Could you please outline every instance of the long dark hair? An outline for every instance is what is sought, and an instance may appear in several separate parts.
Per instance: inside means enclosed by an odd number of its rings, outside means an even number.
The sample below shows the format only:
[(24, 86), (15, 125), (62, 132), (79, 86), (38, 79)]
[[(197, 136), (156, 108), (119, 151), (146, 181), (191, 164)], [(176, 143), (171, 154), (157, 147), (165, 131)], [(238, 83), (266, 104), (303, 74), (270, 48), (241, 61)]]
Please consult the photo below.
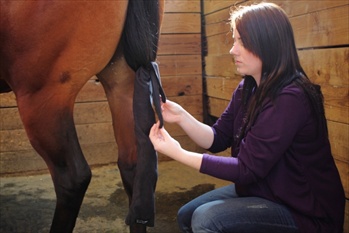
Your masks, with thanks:
[[(286, 13), (277, 5), (270, 3), (262, 3), (254, 5), (242, 7), (231, 14), (231, 27), (236, 29), (239, 33), (244, 47), (246, 49), (262, 60), (262, 70), (260, 83), (258, 87), (253, 77), (249, 76), (245, 76), (242, 99), (246, 114), (243, 125), (236, 141), (238, 145), (254, 123), (265, 102), (269, 99), (273, 101), (284, 87), (292, 83), (296, 85), (302, 89), (309, 100), (312, 108), (312, 112), (322, 126), (327, 127), (324, 113), (323, 98), (319, 85), (313, 84), (309, 79), (301, 66), (297, 52), (292, 27)], [(252, 95), (252, 90), (256, 92)]]

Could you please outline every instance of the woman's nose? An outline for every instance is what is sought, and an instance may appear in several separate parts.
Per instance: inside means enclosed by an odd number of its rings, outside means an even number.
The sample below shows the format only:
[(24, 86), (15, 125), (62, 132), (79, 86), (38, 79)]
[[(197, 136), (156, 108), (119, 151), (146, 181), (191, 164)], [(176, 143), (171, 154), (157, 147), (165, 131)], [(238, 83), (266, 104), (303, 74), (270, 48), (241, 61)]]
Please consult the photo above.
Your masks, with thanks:
[(233, 45), (229, 52), (231, 55), (236, 55), (236, 48), (234, 47), (237, 47)]

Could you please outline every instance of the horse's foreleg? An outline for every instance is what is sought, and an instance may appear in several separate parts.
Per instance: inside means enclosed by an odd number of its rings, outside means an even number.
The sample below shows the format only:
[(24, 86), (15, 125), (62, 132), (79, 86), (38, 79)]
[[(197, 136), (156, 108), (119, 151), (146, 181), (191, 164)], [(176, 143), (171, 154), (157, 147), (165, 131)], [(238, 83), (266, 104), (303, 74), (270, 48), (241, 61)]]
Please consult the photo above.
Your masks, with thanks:
[[(32, 145), (45, 161), (51, 174), (55, 189), (57, 199), (55, 212), (51, 228), (51, 232), (72, 232), (80, 209), (81, 204), (91, 178), (91, 171), (82, 153), (78, 140), (73, 118), (73, 101), (62, 97), (59, 92), (54, 95), (51, 90), (45, 93), (44, 89), (38, 93), (32, 94), (29, 98), (25, 97), (17, 96), (20, 113), (29, 138)], [(61, 96), (61, 99), (56, 98), (52, 96)], [(46, 96), (51, 96), (50, 100)]]

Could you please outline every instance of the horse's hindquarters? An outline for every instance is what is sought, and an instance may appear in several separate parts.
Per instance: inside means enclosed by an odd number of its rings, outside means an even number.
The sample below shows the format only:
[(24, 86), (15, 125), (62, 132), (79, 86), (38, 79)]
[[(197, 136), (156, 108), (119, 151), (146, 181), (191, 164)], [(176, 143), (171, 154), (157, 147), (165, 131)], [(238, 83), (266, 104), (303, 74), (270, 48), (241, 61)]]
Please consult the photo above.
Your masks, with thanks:
[[(52, 175), (57, 197), (57, 203), (54, 217), (51, 232), (72, 232), (83, 198), (91, 177), (89, 167), (82, 153), (75, 128), (73, 117), (73, 111), (75, 98), (86, 81), (105, 67), (113, 55), (120, 39), (126, 14), (127, 1), (54, 1), (39, 0), (35, 1), (0, 1), (1, 7), (0, 22), (0, 52), (1, 76), (16, 94), (20, 114), (28, 136), (32, 145), (45, 161)], [(0, 83), (4, 90), (9, 87)]]
[(42, 1), (1, 1), (1, 45), (0, 56), (2, 65), (1, 75), (9, 84), (15, 92), (20, 89), (27, 88), (26, 92), (35, 91), (42, 88), (47, 84), (60, 86), (67, 83), (70, 88), (71, 92), (78, 91), (88, 79), (103, 69), (112, 57), (119, 42), (126, 14), (127, 1), (88, 1), (84, 2), (62, 1)]

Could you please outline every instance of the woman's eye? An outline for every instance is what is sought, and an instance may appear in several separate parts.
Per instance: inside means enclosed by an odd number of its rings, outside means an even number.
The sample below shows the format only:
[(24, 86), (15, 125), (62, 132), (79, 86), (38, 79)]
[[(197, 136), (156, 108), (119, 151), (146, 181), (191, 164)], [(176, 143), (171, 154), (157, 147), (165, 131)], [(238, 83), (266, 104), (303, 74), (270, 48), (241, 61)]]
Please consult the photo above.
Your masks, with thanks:
[(243, 45), (242, 41), (240, 37), (238, 38), (233, 37), (233, 41), (235, 45), (236, 44), (238, 43), (239, 45)]

